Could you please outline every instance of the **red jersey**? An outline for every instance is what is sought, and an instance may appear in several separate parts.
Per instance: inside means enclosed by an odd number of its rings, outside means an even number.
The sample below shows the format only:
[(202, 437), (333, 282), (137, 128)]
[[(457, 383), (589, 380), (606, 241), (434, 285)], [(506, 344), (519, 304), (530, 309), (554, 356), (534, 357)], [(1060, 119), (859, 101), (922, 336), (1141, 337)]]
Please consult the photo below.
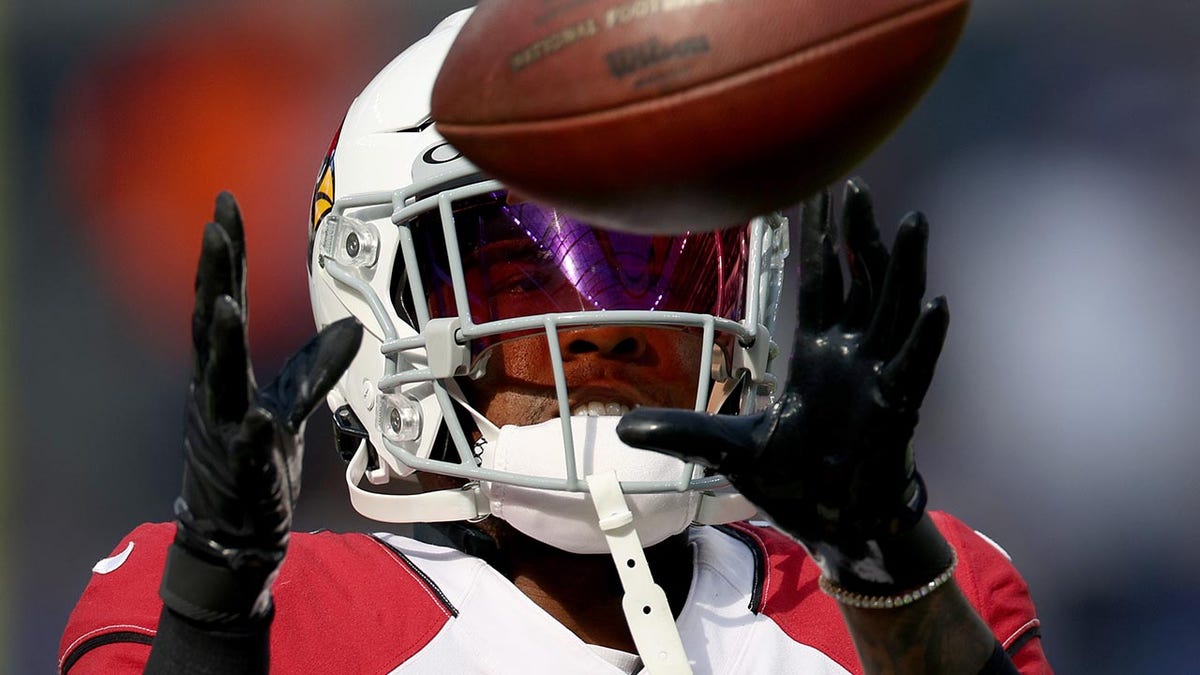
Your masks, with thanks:
[[(611, 651), (588, 645), (542, 610), (486, 562), (458, 551), (388, 534), (294, 534), (273, 591), (276, 610), (270, 636), (272, 673), (557, 673), (612, 675), (628, 672)], [(784, 673), (862, 673), (855, 650), (836, 603), (817, 588), (819, 570), (799, 545), (774, 529), (738, 522), (724, 527), (692, 527), (693, 577), (687, 601), (676, 622), (695, 674)], [(69, 622), (60, 647), (59, 670), (72, 675), (143, 672), (162, 605), (158, 592), (167, 547), (175, 536), (172, 523), (141, 525), (119, 543), (111, 557), (100, 562)], [(1041, 647), (1035, 610), (1025, 583), (1001, 549), (953, 517), (935, 512), (932, 519), (960, 557), (955, 581), (1025, 675), (1051, 673)]]

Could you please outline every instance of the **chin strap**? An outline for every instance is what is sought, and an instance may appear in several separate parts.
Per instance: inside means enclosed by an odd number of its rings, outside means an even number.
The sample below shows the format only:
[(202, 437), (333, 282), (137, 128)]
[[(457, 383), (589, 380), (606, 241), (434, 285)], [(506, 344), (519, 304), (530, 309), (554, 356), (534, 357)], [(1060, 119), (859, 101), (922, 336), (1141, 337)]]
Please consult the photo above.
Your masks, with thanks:
[[(389, 494), (372, 492), (359, 487), (367, 471), (369, 455), (365, 440), (359, 446), (346, 468), (345, 476), (352, 506), (359, 514), (377, 521), (392, 523), (424, 523), (478, 520), (491, 515), (490, 503), (476, 482), (468, 483), (457, 489), (441, 490), (415, 494)], [(701, 494), (693, 522), (704, 525), (718, 525), (752, 518), (757, 511), (751, 503), (736, 492), (706, 492)]]
[(625, 592), (622, 602), (623, 610), (635, 644), (647, 672), (651, 675), (691, 675), (692, 671), (682, 644), (665, 592), (653, 580), (645, 554), (633, 523), (633, 517), (624, 498), (615, 471), (591, 475), (586, 478), (599, 520), (599, 525), (605, 536)]

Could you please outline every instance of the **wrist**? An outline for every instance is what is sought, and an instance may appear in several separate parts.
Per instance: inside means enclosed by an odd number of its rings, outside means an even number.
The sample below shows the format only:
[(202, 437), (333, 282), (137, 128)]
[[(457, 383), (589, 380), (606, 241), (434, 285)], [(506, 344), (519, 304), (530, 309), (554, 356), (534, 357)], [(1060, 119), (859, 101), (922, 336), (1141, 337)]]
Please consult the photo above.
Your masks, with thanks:
[(168, 674), (173, 675), (209, 675), (216, 672), (225, 675), (247, 675), (268, 673), (270, 658), (270, 628), (274, 612), (268, 612), (264, 617), (235, 624), (215, 625), (192, 620), (165, 606), (159, 617), (158, 628), (144, 672), (148, 675)]
[(817, 579), (821, 590), (843, 606), (861, 609), (900, 609), (930, 596), (952, 581), (957, 565), (957, 556), (952, 556), (950, 564), (937, 576), (926, 582), (908, 587), (903, 591), (898, 591), (887, 594), (866, 594), (848, 590), (822, 575)]
[(177, 539), (168, 549), (160, 591), (160, 596), (167, 607), (190, 620), (204, 624), (232, 626), (260, 621), (271, 614), (272, 608), (270, 589), (278, 570), (278, 565), (243, 565), (236, 569), (223, 561), (197, 555)]
[(822, 576), (836, 587), (850, 594), (872, 597), (887, 597), (907, 593), (936, 581), (952, 570), (955, 559), (954, 551), (933, 523), (928, 514), (922, 514), (913, 526), (897, 533), (857, 542), (835, 544), (827, 542), (805, 543), (810, 553), (822, 571)]
[(187, 499), (180, 497), (175, 500), (176, 532), (174, 542), (197, 558), (238, 571), (244, 568), (262, 568), (277, 569), (283, 561), (290, 535), (285, 527), (268, 530), (268, 535), (250, 535), (234, 536), (223, 533), (237, 529), (234, 523), (197, 518), (190, 508)]

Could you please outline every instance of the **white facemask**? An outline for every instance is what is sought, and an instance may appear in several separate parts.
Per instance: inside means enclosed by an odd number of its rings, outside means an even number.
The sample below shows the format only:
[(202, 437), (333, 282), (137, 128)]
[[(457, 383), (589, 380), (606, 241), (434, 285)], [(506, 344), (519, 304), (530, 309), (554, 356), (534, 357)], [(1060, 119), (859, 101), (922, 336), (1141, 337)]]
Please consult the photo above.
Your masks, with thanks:
[[(538, 489), (483, 480), (480, 490), (490, 500), (492, 514), (503, 519), (523, 533), (544, 543), (572, 553), (594, 554), (609, 553), (607, 542), (598, 524), (596, 512), (588, 494)], [(594, 473), (615, 470), (620, 481), (676, 481), (684, 470), (684, 462), (664, 454), (634, 448), (621, 442), (615, 431), (619, 416), (572, 416), (570, 420), (573, 433), (576, 467), (581, 479)], [(566, 479), (562, 421), (554, 419), (536, 425), (502, 427), (496, 440), (483, 445), (481, 455), (482, 467), (529, 475)], [(699, 494), (695, 491), (625, 495), (642, 546), (650, 546), (684, 530), (692, 521), (698, 509)]]

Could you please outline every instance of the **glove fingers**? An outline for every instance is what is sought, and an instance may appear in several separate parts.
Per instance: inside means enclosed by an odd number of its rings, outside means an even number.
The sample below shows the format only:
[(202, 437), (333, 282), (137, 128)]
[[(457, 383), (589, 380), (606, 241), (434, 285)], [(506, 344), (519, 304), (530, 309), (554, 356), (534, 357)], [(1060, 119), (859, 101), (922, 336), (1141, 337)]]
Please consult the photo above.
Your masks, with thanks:
[(849, 294), (847, 298), (845, 324), (847, 332), (858, 332), (866, 329), (871, 319), (874, 306), (881, 296), (884, 280), (889, 262), (889, 255), (881, 240), (875, 217), (869, 189), (861, 179), (853, 178), (847, 181), (844, 189), (842, 222), (847, 261), (851, 277)]
[(617, 428), (619, 439), (631, 446), (663, 453), (688, 462), (695, 462), (723, 474), (735, 473), (753, 459), (757, 440), (756, 427), (763, 418), (762, 414), (750, 416), (711, 415), (704, 413), (675, 409), (638, 408), (622, 416)]
[(914, 240), (906, 251), (908, 273), (903, 276), (898, 299), (896, 319), (893, 328), (891, 343), (887, 347), (888, 353), (896, 353), (908, 339), (922, 310), (922, 304), (926, 289), (927, 249), (928, 239), (928, 224), (923, 214), (915, 212), (906, 217), (905, 224), (912, 224), (919, 236), (914, 235)]
[(798, 335), (819, 333), (825, 331), (840, 319), (843, 293), (841, 269), (835, 246), (836, 234), (832, 229), (830, 221), (830, 196), (827, 190), (822, 190), (804, 203), (801, 216), (800, 269), (800, 284), (798, 302)]
[(881, 296), (864, 343), (865, 353), (886, 359), (893, 355), (910, 333), (920, 310), (920, 303), (925, 291), (926, 246), (928, 238), (928, 226), (922, 214), (914, 213), (906, 217), (896, 236)]
[(230, 293), (241, 307), (244, 315), (248, 315), (248, 309), (245, 279), (246, 271), (244, 228), (239, 206), (231, 193), (226, 190), (218, 194), (214, 208), (214, 220), (225, 232), (230, 242), (230, 250), (232, 258), (232, 280), (234, 292)]
[[(280, 478), (286, 480), (288, 466), (279, 465), (266, 470), (266, 465), (273, 462), (287, 462), (292, 454), (302, 448), (302, 444), (288, 442), (280, 436), (288, 431), (279, 429), (279, 423), (272, 411), (256, 406), (247, 412), (232, 442), (233, 460), (238, 468), (238, 475), (243, 482), (255, 483), (242, 491), (246, 494), (252, 494), (269, 504), (277, 501)], [(277, 449), (284, 452), (278, 453), (272, 451)]]
[(880, 376), (881, 388), (884, 398), (901, 409), (916, 410), (920, 405), (930, 385), (947, 332), (949, 320), (948, 306), (945, 297), (939, 297), (925, 305), (913, 329), (895, 359), (885, 367)]
[(222, 228), (213, 222), (205, 227), (195, 283), (195, 300), (192, 322), (194, 366), (193, 378), (199, 380), (205, 369), (209, 353), (209, 336), (213, 319), (213, 312), (219, 298), (223, 296), (234, 297), (233, 262), (230, 240)]
[(209, 418), (220, 424), (239, 424), (247, 410), (254, 385), (248, 354), (245, 328), (239, 307), (231, 296), (221, 295), (214, 304), (213, 317), (208, 336), (208, 357), (204, 375), (204, 395)]
[(264, 394), (264, 404), (278, 413), (294, 429), (298, 429), (325, 397), (347, 368), (358, 350), (362, 335), (362, 326), (354, 318), (346, 318), (329, 325), (291, 356), (284, 365), (275, 381), (269, 386)]

